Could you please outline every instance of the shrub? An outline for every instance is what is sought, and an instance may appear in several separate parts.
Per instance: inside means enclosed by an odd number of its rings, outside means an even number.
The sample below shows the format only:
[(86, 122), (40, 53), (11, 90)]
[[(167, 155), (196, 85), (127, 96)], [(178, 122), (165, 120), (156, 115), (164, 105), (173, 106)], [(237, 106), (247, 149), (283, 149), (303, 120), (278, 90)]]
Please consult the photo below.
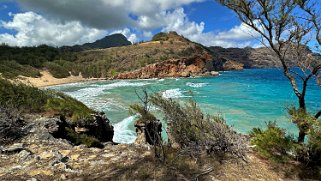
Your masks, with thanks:
[(251, 144), (256, 146), (254, 148), (261, 156), (277, 161), (284, 161), (289, 159), (292, 157), (287, 153), (289, 153), (294, 150), (295, 146), (294, 143), (295, 143), (293, 138), (289, 136), (286, 135), (285, 130), (278, 127), (277, 127), (275, 122), (269, 122), (267, 125), (267, 129), (263, 130), (259, 128), (255, 128), (250, 132), (251, 140)]
[(28, 134), (29, 130), (24, 127), (25, 125), (24, 121), (20, 119), (20, 113), (18, 109), (13, 108), (9, 106), (5, 107), (4, 106), (0, 106), (0, 145), (2, 145), (9, 144), (18, 139)]
[(313, 164), (321, 165), (321, 122), (316, 120), (312, 126), (309, 132), (308, 131), (308, 135), (307, 150), (306, 148), (308, 157), (306, 157), (304, 158), (308, 158), (304, 161)]
[(47, 91), (43, 91), (39, 89), (21, 84), (13, 84), (6, 80), (0, 78), (0, 105), (4, 106), (11, 105), (15, 108), (19, 108), (25, 112), (41, 112), (44, 110), (43, 107), (46, 103), (47, 99), (51, 96), (45, 92)]
[(168, 40), (168, 38), (167, 33), (161, 32), (153, 36), (152, 41), (164, 41)]
[(17, 108), (23, 112), (32, 113), (50, 112), (50, 113), (62, 115), (72, 119), (73, 121), (77, 121), (89, 117), (93, 110), (90, 109), (82, 103), (68, 96), (58, 92), (46, 90), (41, 90), (37, 88), (28, 86), (21, 84), (13, 84), (6, 80), (0, 78), (0, 106), (6, 107), (11, 104), (15, 108)]
[(71, 141), (73, 144), (78, 145), (83, 144), (87, 146), (88, 147), (94, 147), (103, 148), (103, 146), (100, 142), (100, 141), (95, 138), (91, 136), (89, 136), (85, 134), (77, 134), (74, 130), (70, 128), (66, 128), (67, 134), (67, 140)]
[(1, 73), (3, 77), (12, 79), (20, 75), (30, 77), (38, 77), (40, 76), (40, 72), (36, 69), (28, 65), (21, 65), (18, 63), (14, 61), (1, 61), (0, 64), (1, 64), (0, 69), (0, 73)]
[(45, 106), (45, 110), (49, 112), (52, 112), (60, 114), (72, 119), (70, 120), (74, 122), (78, 121), (82, 121), (89, 120), (90, 116), (94, 111), (90, 109), (82, 103), (73, 98), (62, 93), (56, 92), (52, 92), (51, 90), (50, 94), (54, 95), (47, 99)]
[(55, 78), (65, 78), (69, 76), (70, 76), (69, 70), (66, 68), (65, 67), (53, 62), (46, 62), (44, 65)]
[(244, 158), (248, 150), (247, 147), (247, 142), (244, 136), (237, 133), (225, 123), (224, 119), (219, 116), (205, 116), (195, 102), (191, 100), (183, 106), (172, 100), (163, 98), (159, 95), (151, 96), (151, 102), (162, 110), (165, 114), (165, 118), (168, 122), (168, 137), (173, 140), (169, 141), (178, 143), (183, 150), (189, 150), (196, 154), (204, 150), (208, 153), (223, 154), (227, 153), (240, 158)]

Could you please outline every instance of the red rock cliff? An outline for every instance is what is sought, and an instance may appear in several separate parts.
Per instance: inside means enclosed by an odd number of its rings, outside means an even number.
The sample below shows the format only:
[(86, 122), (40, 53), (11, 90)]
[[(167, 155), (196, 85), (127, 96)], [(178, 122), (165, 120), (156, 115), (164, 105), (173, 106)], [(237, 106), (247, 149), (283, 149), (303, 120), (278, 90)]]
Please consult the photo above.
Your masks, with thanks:
[(214, 70), (212, 60), (213, 62), (212, 56), (206, 53), (201, 55), (196, 55), (192, 57), (179, 59), (172, 59), (157, 63), (148, 65), (144, 67), (130, 72), (126, 72), (118, 74), (113, 78), (120, 79), (144, 79), (151, 78), (174, 77), (186, 77), (205, 74)]

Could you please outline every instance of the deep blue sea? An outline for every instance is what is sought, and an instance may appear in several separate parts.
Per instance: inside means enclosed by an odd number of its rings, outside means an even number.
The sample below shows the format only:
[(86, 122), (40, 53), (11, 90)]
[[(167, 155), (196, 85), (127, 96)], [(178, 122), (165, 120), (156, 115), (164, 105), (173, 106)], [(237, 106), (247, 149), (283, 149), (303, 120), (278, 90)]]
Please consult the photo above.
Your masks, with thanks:
[[(233, 126), (236, 130), (242, 133), (247, 133), (254, 127), (264, 127), (268, 121), (277, 121), (278, 125), (286, 129), (291, 134), (296, 133), (296, 129), (289, 119), (286, 108), (297, 103), (297, 99), (293, 92), (289, 82), (283, 75), (281, 69), (248, 69), (243, 71), (221, 72), (219, 76), (215, 77), (177, 78), (139, 80), (118, 80), (77, 83), (55, 86), (49, 88), (61, 91), (81, 101), (90, 107), (100, 111), (105, 111), (115, 128), (114, 142), (130, 143), (135, 140), (135, 130), (133, 125), (135, 120), (135, 116), (130, 116), (128, 112), (129, 105), (135, 103), (139, 102), (137, 97), (134, 91), (147, 87), (149, 91), (161, 93), (163, 97), (172, 98), (178, 101), (186, 101), (192, 98), (197, 101), (202, 110), (207, 113), (212, 115), (219, 114), (224, 117), (228, 124)], [(310, 112), (315, 112), (317, 108), (321, 109), (321, 88), (316, 85), (312, 79), (308, 87), (307, 98), (307, 104)], [(160, 116), (157, 109), (153, 109), (155, 113)]]

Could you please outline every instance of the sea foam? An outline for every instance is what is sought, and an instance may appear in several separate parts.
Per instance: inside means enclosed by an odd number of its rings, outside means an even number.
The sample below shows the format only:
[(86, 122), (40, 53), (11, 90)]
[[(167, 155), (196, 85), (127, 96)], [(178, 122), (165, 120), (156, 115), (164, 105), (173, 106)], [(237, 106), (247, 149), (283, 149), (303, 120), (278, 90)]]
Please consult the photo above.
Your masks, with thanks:
[(166, 90), (162, 93), (162, 97), (167, 98), (176, 98), (183, 97), (183, 95), (179, 88), (175, 88), (177, 89), (172, 89)]
[(133, 123), (136, 118), (136, 116), (135, 115), (126, 118), (120, 122), (119, 122), (114, 125), (114, 134), (113, 141), (117, 143), (128, 143), (126, 144), (132, 143), (135, 141), (136, 137), (136, 133), (132, 130), (130, 130), (129, 125)]
[(187, 85), (185, 86), (193, 87), (194, 88), (198, 88), (203, 87), (209, 84), (207, 83), (195, 83), (189, 82), (185, 84)]

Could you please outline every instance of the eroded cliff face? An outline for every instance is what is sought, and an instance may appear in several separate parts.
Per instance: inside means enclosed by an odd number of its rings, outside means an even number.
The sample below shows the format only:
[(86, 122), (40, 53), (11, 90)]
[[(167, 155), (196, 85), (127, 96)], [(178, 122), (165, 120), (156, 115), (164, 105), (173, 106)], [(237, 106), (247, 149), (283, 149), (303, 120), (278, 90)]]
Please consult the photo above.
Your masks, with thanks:
[(213, 64), (213, 60), (212, 56), (208, 53), (202, 53), (204, 54), (197, 55), (187, 58), (176, 59), (172, 59), (157, 63), (151, 64), (139, 69), (130, 72), (120, 73), (113, 78), (120, 79), (142, 79), (152, 78), (175, 77), (186, 77), (206, 74), (214, 76), (215, 72), (209, 73), (214, 70)]

